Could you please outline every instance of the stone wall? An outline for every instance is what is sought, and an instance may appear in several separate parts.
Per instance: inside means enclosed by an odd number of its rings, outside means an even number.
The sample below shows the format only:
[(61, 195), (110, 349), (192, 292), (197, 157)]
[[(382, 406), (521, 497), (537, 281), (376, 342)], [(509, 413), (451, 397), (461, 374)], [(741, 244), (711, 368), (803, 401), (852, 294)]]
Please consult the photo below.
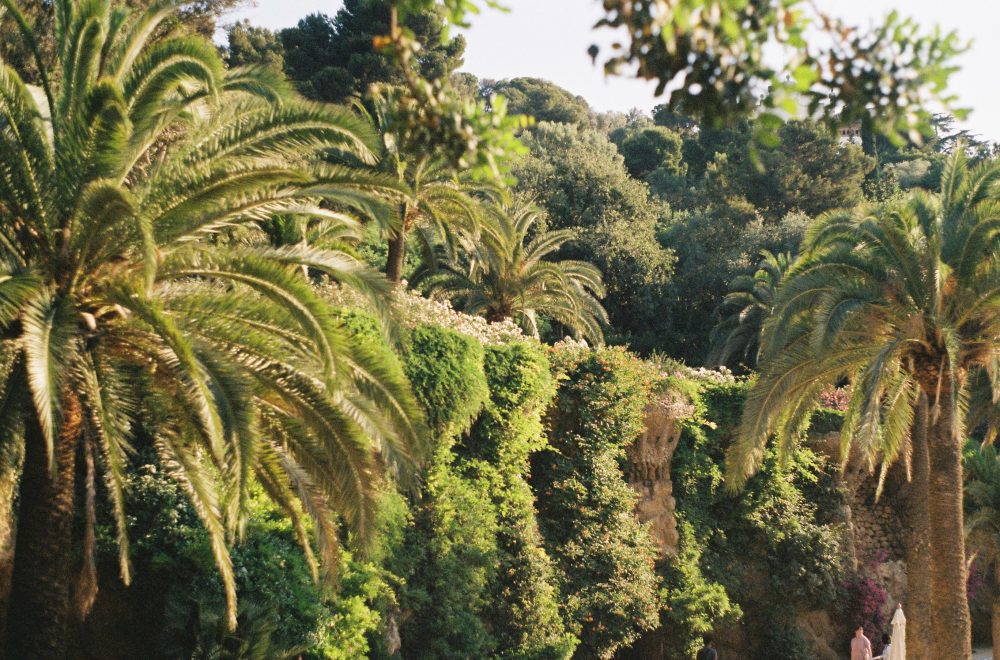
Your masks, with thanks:
[[(881, 494), (878, 490), (880, 476), (877, 468), (873, 470), (859, 455), (852, 453), (840, 478), (845, 504), (842, 511), (836, 516), (844, 528), (843, 544), (852, 563), (852, 568), (863, 573), (870, 573), (880, 581), (889, 593), (883, 614), (889, 621), (897, 603), (907, 601), (905, 511), (908, 482), (905, 466), (895, 465), (886, 474)], [(840, 440), (839, 433), (810, 437), (810, 446), (834, 461), (840, 461)]]
[[(906, 476), (902, 467), (890, 470), (880, 497), (876, 498), (878, 478), (858, 456), (852, 456), (839, 481), (844, 493), (844, 503), (838, 511), (830, 512), (830, 520), (844, 531), (841, 540), (855, 570), (873, 570), (888, 591), (886, 616), (890, 618), (896, 602), (906, 602), (905, 542), (903, 512)], [(630, 483), (638, 494), (637, 514), (641, 521), (650, 522), (652, 534), (660, 547), (662, 558), (676, 551), (679, 543), (671, 478), (671, 461), (680, 439), (682, 421), (694, 413), (693, 406), (678, 394), (668, 393), (646, 406), (646, 431), (628, 450)], [(832, 611), (818, 610), (800, 614), (798, 627), (812, 648), (816, 660), (836, 660), (842, 656), (844, 631), (839, 629)], [(747, 647), (742, 625), (737, 623), (715, 631), (719, 646), (729, 651), (727, 657), (742, 658), (749, 656), (739, 650)], [(664, 658), (662, 632), (658, 631), (646, 636), (622, 657), (652, 660)], [(840, 463), (840, 445), (839, 432), (810, 437), (809, 446), (836, 463)]]

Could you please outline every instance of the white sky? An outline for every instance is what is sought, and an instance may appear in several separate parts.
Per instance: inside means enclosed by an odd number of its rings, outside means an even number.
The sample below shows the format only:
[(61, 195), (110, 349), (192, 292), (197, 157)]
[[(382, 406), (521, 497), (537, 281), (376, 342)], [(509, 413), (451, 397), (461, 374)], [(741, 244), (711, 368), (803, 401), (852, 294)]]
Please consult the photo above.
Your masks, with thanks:
[[(529, 76), (547, 79), (588, 100), (594, 109), (626, 111), (636, 107), (648, 110), (661, 101), (653, 96), (653, 84), (624, 78), (606, 79), (600, 67), (592, 65), (585, 51), (594, 42), (609, 43), (609, 30), (593, 31), (592, 26), (602, 13), (598, 0), (503, 0), (510, 13), (487, 10), (473, 19), (471, 28), (466, 31), (467, 45), (463, 70), (484, 78), (496, 79)], [(962, 39), (973, 41), (971, 49), (957, 61), (963, 69), (953, 76), (951, 90), (959, 96), (959, 105), (973, 109), (967, 127), (993, 141), (1000, 141), (1000, 43), (995, 34), (1000, 21), (1000, 3), (989, 0), (816, 0), (819, 7), (854, 24), (865, 25), (894, 9), (912, 17), (926, 27), (936, 24), (946, 30), (957, 29)], [(303, 16), (311, 12), (336, 13), (341, 0), (257, 0), (257, 5), (234, 13), (233, 18), (247, 18), (256, 24), (275, 29), (293, 25)]]

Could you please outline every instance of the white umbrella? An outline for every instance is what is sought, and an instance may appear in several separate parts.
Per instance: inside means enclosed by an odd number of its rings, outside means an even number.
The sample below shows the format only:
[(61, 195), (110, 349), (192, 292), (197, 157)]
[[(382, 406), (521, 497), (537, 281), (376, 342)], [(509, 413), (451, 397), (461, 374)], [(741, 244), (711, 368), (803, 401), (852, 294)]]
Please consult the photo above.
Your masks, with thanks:
[(906, 660), (906, 655), (905, 636), (906, 621), (903, 611), (902, 606), (898, 605), (892, 620), (892, 633), (890, 653), (885, 658), (885, 660)]

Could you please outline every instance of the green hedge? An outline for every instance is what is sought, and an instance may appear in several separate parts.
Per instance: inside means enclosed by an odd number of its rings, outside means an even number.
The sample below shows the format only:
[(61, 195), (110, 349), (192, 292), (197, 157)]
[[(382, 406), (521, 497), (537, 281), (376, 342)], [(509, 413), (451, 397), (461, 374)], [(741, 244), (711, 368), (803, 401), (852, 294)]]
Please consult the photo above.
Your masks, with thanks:
[(592, 350), (572, 348), (554, 351), (551, 358), (560, 385), (550, 415), (550, 448), (533, 459), (532, 482), (537, 498), (538, 515), (545, 542), (556, 563), (563, 610), (573, 633), (580, 637), (579, 657), (609, 658), (638, 639), (641, 634), (658, 626), (659, 582), (654, 569), (655, 547), (647, 530), (635, 517), (636, 494), (626, 482), (621, 469), (625, 448), (638, 438), (644, 427), (644, 411), (659, 380), (658, 369), (619, 348)]
[(539, 345), (520, 342), (504, 346), (487, 348), (485, 366), (490, 392), (489, 402), (464, 442), (455, 449), (466, 473), (489, 485), (489, 492), (498, 516), (498, 564), (489, 586), (490, 597), (483, 616), (490, 624), (497, 643), (497, 657), (548, 659), (569, 658), (577, 644), (576, 638), (568, 632), (559, 612), (553, 564), (544, 548), (535, 515), (533, 496), (527, 481), (530, 456), (547, 446), (541, 419), (555, 393), (555, 386), (546, 357)]
[(406, 616), (402, 629), (402, 656), (426, 658), (510, 657), (525, 658), (569, 658), (576, 643), (559, 616), (553, 570), (538, 533), (531, 492), (525, 480), (530, 455), (545, 446), (541, 417), (555, 391), (548, 362), (539, 345), (523, 342), (485, 348), (467, 337), (441, 328), (426, 327), (414, 330), (404, 344), (406, 371), (431, 425), (439, 435), (434, 460), (428, 471), (421, 499), (414, 506), (414, 521), (397, 568), (405, 582), (400, 601)]

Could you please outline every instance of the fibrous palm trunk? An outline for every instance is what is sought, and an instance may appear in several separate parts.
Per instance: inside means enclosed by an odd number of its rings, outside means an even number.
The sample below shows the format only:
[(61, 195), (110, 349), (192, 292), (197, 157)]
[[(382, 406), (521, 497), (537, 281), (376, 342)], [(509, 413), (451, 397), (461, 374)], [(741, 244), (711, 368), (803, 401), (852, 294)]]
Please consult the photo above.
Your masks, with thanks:
[(390, 282), (397, 284), (401, 282), (405, 263), (405, 258), (406, 236), (402, 232), (390, 238), (388, 244), (388, 256), (386, 268), (386, 275)]
[(940, 395), (930, 408), (930, 420), (928, 438), (930, 474), (929, 504), (932, 563), (931, 578), (933, 611), (932, 626), (934, 658), (971, 659), (971, 623), (967, 595), (967, 578), (963, 523), (963, 479), (961, 441), (955, 427), (954, 414), (949, 385), (944, 384)]
[(932, 614), (931, 557), (928, 489), (930, 471), (927, 442), (928, 404), (926, 395), (921, 393), (918, 400), (911, 433), (912, 455), (911, 479), (907, 492), (907, 522), (908, 534), (906, 546), (907, 586), (907, 620), (906, 631), (908, 656), (914, 660), (932, 660)]
[(42, 433), (33, 412), (26, 417), (25, 458), (21, 481), (11, 594), (8, 613), (6, 651), (9, 659), (57, 659), (66, 657), (71, 579), (75, 460), (78, 442), (82, 427), (82, 414), (79, 400), (74, 396), (64, 397), (62, 423), (55, 450), (56, 468), (54, 473), (50, 471)]
[(994, 580), (992, 602), (991, 625), (991, 629), (993, 644), (993, 656), (994, 660), (1000, 660), (1000, 561), (994, 560)]
[(401, 282), (405, 266), (406, 246), (407, 234), (415, 221), (418, 213), (417, 209), (409, 204), (403, 204), (400, 208), (401, 225), (395, 234), (391, 235), (388, 245), (388, 256), (386, 268), (386, 275), (390, 282), (397, 284)]

